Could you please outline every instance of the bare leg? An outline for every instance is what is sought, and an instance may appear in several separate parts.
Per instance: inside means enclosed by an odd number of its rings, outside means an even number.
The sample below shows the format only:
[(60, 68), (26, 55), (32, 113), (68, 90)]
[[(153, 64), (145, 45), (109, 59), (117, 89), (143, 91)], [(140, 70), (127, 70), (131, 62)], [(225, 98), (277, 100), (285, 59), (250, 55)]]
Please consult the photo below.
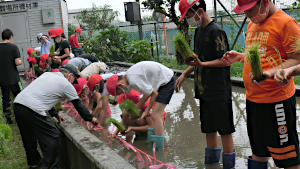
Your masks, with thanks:
[(154, 123), (154, 129), (155, 135), (162, 136), (163, 134), (164, 129), (163, 124), (163, 118), (164, 110), (166, 106), (166, 104), (162, 103), (156, 102), (154, 108), (152, 112), (151, 117)]
[(217, 148), (218, 146), (217, 132), (213, 132), (215, 133), (206, 133), (206, 137), (207, 147), (210, 148)]
[(223, 152), (226, 153), (232, 153), (234, 150), (233, 141), (232, 134), (226, 134), (228, 135), (223, 135), (221, 136), (223, 148)]

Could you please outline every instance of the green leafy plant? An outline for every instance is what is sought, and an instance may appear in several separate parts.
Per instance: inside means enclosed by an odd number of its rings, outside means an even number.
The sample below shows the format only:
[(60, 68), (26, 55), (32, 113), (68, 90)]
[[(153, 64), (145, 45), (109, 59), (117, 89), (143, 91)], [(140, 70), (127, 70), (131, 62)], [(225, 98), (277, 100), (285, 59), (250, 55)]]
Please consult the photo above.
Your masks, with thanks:
[(50, 52), (49, 56), (51, 57), (55, 55), (54, 53), (55, 51), (55, 47), (56, 46), (52, 45), (50, 47)]
[(78, 28), (76, 26), (70, 23), (68, 25), (68, 34), (69, 36), (74, 34), (75, 33), (75, 29)]
[(3, 114), (4, 113), (0, 112), (0, 153), (5, 153), (6, 150), (6, 146), (8, 142), (8, 140), (12, 139), (12, 131), (9, 125), (7, 124), (6, 123), (4, 119)]
[(142, 61), (148, 60), (152, 60), (152, 55), (150, 50), (152, 47), (150, 42), (145, 40), (133, 40), (128, 44), (123, 47), (126, 48), (126, 60), (131, 63), (136, 63)]
[(36, 57), (37, 59), (37, 55), (35, 51), (32, 51), (31, 53), (35, 59)]
[(193, 56), (193, 52), (190, 48), (188, 44), (185, 39), (184, 35), (180, 33), (177, 33), (174, 37), (172, 41), (174, 42), (176, 51), (178, 51), (185, 62), (190, 62), (194, 60), (195, 59), (191, 56)]
[(110, 119), (109, 117), (106, 121), (106, 123), (110, 123), (110, 122), (114, 124), (118, 129), (120, 132), (124, 132), (125, 130), (125, 126), (117, 121), (116, 119), (110, 117)]
[(55, 105), (55, 109), (59, 110), (59, 111), (63, 110), (61, 101), (60, 101)]
[(265, 79), (265, 77), (263, 75), (263, 71), (261, 65), (260, 58), (260, 54), (258, 50), (259, 50), (260, 44), (256, 44), (249, 47), (249, 48), (246, 53), (246, 62), (249, 62), (251, 67), (251, 70), (255, 80), (259, 82)]
[(126, 111), (126, 113), (128, 113), (131, 118), (138, 118), (140, 115), (140, 109), (136, 107), (136, 105), (132, 100), (126, 99), (123, 101), (124, 102), (120, 104), (120, 109), (122, 109)]
[[(115, 104), (115, 100), (114, 97), (110, 96), (108, 96), (108, 102), (111, 104)], [(102, 101), (103, 100), (103, 96), (101, 96), (99, 100)]]

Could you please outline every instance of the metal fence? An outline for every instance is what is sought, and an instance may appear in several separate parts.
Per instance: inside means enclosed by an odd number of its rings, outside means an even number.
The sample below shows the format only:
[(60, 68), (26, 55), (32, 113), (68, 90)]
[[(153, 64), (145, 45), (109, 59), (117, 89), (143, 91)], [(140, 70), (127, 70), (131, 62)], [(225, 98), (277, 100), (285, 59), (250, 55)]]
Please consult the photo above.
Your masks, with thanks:
[[(166, 30), (166, 36), (164, 36), (164, 32), (163, 23), (160, 23), (152, 21), (150, 22), (146, 22), (142, 25), (143, 39), (148, 41), (152, 41), (154, 54), (155, 57), (159, 57), (166, 56), (167, 51), (169, 56), (175, 55), (175, 47), (172, 41), (173, 38), (179, 31), (174, 23), (170, 22), (165, 22)], [(239, 31), (239, 27), (233, 22), (229, 16), (218, 16), (217, 20), (219, 24), (227, 34), (229, 44), (231, 49), (239, 51), (243, 51), (245, 46), (246, 34), (245, 34), (247, 30), (248, 24), (250, 20), (248, 18), (243, 28), (243, 30), (239, 36), (234, 46), (232, 46), (236, 38)], [(129, 40), (139, 39), (139, 31), (137, 25), (132, 25), (126, 24), (128, 25), (119, 25), (118, 27), (122, 30), (127, 32)], [(235, 15), (234, 17), (238, 24), (241, 26), (244, 20), (245, 16), (241, 16)], [(286, 13), (295, 18), (298, 19), (296, 14), (292, 13), (292, 14), (285, 10)], [(195, 29), (190, 29), (189, 34), (193, 35)], [(193, 37), (191, 43), (191, 47), (193, 50), (194, 39)]]

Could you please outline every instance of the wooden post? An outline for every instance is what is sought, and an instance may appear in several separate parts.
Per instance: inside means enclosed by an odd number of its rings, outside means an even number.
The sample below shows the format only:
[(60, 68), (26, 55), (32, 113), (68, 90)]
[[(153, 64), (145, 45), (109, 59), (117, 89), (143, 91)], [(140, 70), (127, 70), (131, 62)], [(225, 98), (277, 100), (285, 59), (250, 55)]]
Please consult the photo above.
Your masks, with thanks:
[(165, 42), (166, 56), (169, 57), (168, 55), (167, 42), (166, 28), (165, 25), (165, 17), (166, 16), (162, 17), (163, 22), (164, 34)]

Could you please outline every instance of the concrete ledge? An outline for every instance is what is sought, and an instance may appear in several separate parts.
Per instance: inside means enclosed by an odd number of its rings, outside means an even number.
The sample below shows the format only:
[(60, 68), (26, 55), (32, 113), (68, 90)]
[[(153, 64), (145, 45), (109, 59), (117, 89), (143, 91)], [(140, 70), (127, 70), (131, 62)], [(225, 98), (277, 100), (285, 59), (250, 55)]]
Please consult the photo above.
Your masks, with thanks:
[(60, 131), (60, 155), (62, 160), (62, 163), (68, 165), (66, 168), (79, 169), (85, 168), (92, 169), (132, 169), (136, 168), (131, 165), (124, 159), (117, 154), (98, 138), (88, 131), (77, 122), (64, 112), (60, 112), (60, 114), (66, 121), (58, 125), (56, 118), (51, 118), (54, 123)]

